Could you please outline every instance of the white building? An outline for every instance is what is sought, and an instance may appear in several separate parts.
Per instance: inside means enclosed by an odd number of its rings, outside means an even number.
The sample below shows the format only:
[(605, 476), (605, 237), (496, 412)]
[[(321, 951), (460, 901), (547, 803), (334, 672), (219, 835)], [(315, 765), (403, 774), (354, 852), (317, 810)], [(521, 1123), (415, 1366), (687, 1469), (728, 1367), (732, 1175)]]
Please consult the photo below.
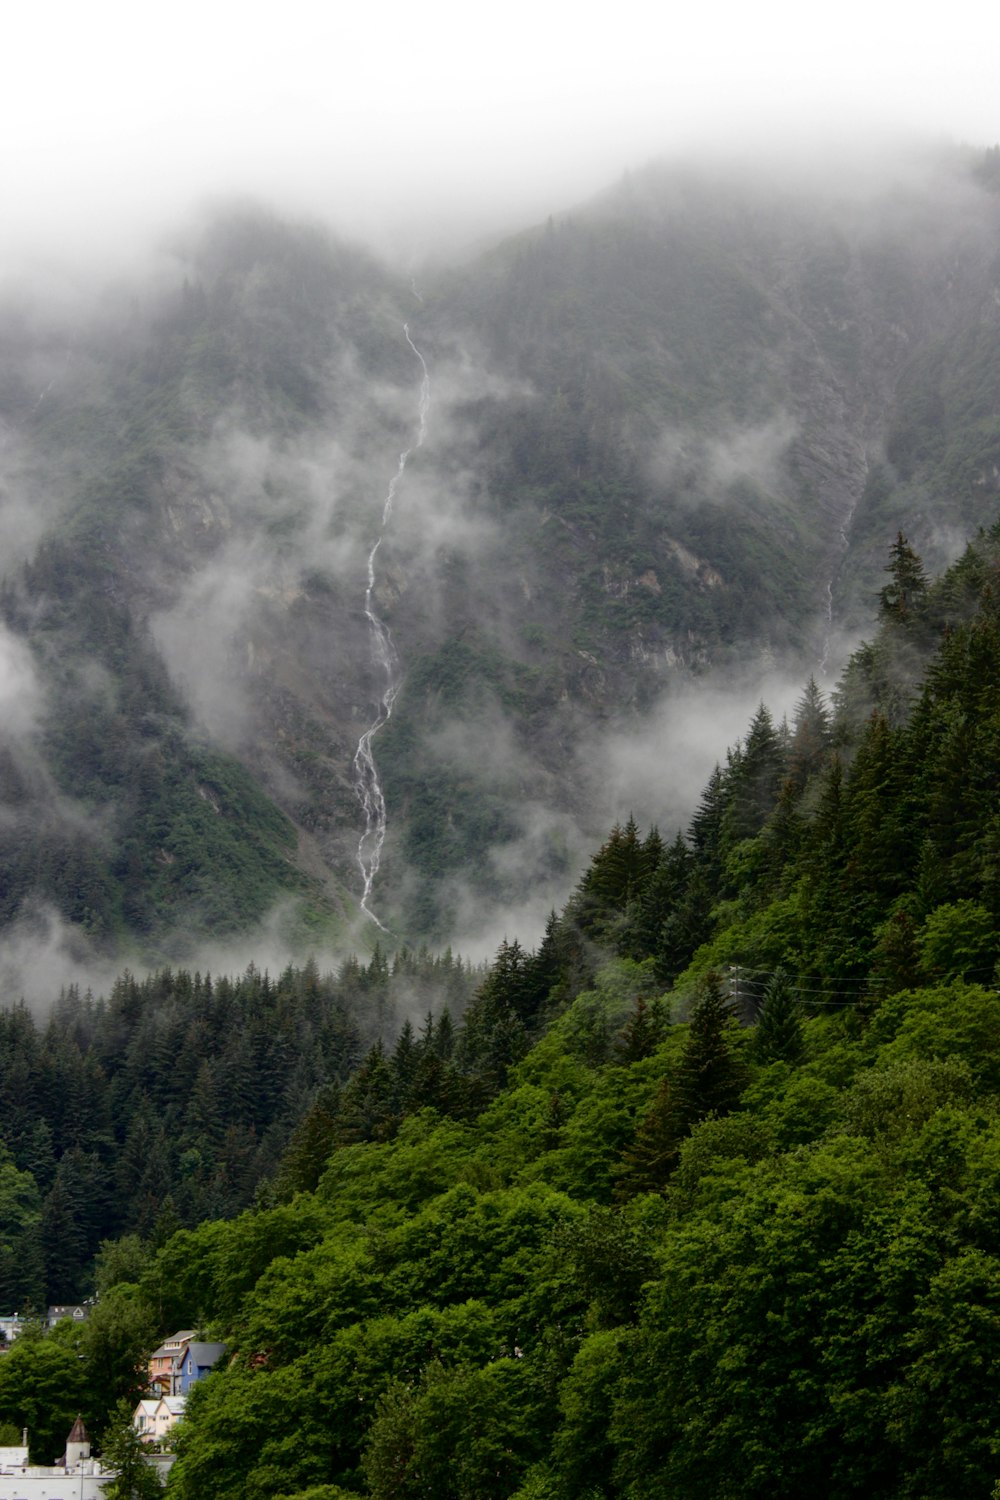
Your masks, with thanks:
[(99, 1461), (90, 1457), (90, 1443), (82, 1420), (77, 1418), (67, 1440), (67, 1445), (62, 1464), (49, 1467), (30, 1465), (26, 1433), (21, 1446), (0, 1448), (0, 1500), (97, 1500), (113, 1476), (104, 1471)]
[(155, 1443), (161, 1441), (174, 1426), (183, 1414), (186, 1401), (184, 1396), (142, 1398), (133, 1412), (132, 1424), (140, 1439), (147, 1443)]

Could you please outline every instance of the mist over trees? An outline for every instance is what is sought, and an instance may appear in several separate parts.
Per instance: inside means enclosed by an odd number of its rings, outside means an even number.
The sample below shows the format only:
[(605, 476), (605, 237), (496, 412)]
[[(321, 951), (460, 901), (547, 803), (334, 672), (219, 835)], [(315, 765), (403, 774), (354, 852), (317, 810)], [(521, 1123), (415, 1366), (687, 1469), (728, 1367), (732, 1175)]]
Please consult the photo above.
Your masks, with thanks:
[(887, 536), (903, 528), (933, 574), (954, 557), (997, 491), (995, 241), (998, 201), (976, 155), (958, 151), (926, 161), (868, 199), (717, 173), (650, 167), (594, 201), (425, 278), (419, 287), (318, 228), (243, 205), (213, 213), (174, 241), (170, 270), (66, 318), (8, 305), (0, 397), (5, 555), (0, 650), (19, 708), (5, 723), (0, 785), (5, 813), (1, 922), (37, 936), (42, 907), (67, 952), (195, 966), (203, 940), (275, 928), (287, 954), (343, 941), (356, 924), (358, 811), (351, 761), (382, 687), (365, 632), (365, 565), (396, 459), (416, 430), (418, 369), (401, 329), (407, 319), (432, 375), (427, 440), (411, 461), (380, 555), (374, 602), (401, 649), (400, 695), (376, 746), (390, 824), (379, 884), (380, 919), (408, 940), (482, 944), (500, 909), (529, 901), (533, 918), (564, 899), (581, 861), (624, 808), (641, 759), (641, 820), (685, 820), (703, 782), (709, 727), (696, 766), (671, 777), (671, 701), (708, 684), (744, 686), (773, 672), (798, 684), (868, 623)]
[[(92, 1299), (86, 1320), (27, 1325), (0, 1361), (0, 1426), (30, 1427), (33, 1460), (52, 1461), (78, 1411), (125, 1473), (136, 1456), (121, 1415), (143, 1390), (147, 1353), (173, 1328), (196, 1328), (228, 1353), (190, 1395), (167, 1493), (285, 1500), (452, 1495), (461, 1500), (651, 1500), (655, 1496), (994, 1496), (998, 1487), (997, 1416), (1000, 871), (1000, 563), (996, 212), (991, 159), (956, 153), (935, 183), (850, 211), (652, 169), (584, 210), (526, 233), (413, 291), (369, 257), (256, 210), (221, 216), (184, 250), (175, 287), (128, 310), (114, 297), (71, 346), (14, 323), (0, 395), (22, 469), (4, 478), (13, 519), (27, 483), (51, 488), (52, 522), (6, 570), (0, 602), (0, 690), (14, 684), (0, 748), (3, 918), (10, 932), (54, 909), (87, 955), (143, 957), (105, 989), (65, 986), (44, 1016), (9, 994), (0, 1012), (0, 1310)], [(359, 814), (349, 765), (376, 683), (356, 584), (370, 550), (372, 453), (403, 451), (412, 431), (413, 372), (397, 337), (402, 313), (418, 320), (437, 404), (379, 563), (378, 603), (405, 659), (401, 689), (377, 748), (390, 820), (380, 906), (398, 923), (334, 966), (307, 956), (353, 931)], [(776, 655), (797, 672), (787, 714), (753, 693), (739, 737), (715, 743), (695, 795), (673, 784), (653, 818), (628, 801), (604, 818), (610, 772), (629, 728), (643, 749), (669, 686), (741, 678)], [(537, 942), (508, 927), (488, 966), (427, 945), (441, 932), (553, 884), (562, 889)], [(276, 904), (297, 961), (226, 974), (177, 959), (211, 935), (248, 942)], [(667, 734), (640, 796), (678, 781)], [(833, 685), (822, 666), (859, 621), (864, 628)]]
[[(903, 535), (887, 549), (886, 588), (894, 600), (902, 561), (923, 580), (906, 611), (888, 610), (848, 663), (831, 704), (810, 680), (792, 722), (776, 726), (763, 704), (711, 778), (689, 828), (670, 841), (631, 820), (612, 829), (535, 951), (505, 940), (487, 973), (422, 953), (347, 965), (335, 980), (309, 966), (272, 980), (252, 969), (236, 983), (168, 972), (141, 984), (125, 976), (107, 1002), (64, 996), (41, 1048), (25, 1011), (7, 1014), (22, 1038), (8, 1059), (73, 1059), (95, 1100), (106, 1064), (110, 1115), (86, 1111), (93, 1138), (73, 1145), (70, 1072), (17, 1137), (1, 1178), (23, 1226), (6, 1278), (28, 1266), (42, 1227), (67, 1209), (52, 1193), (110, 1150), (116, 1110), (148, 1133), (138, 1089), (160, 1124), (161, 1176), (175, 1148), (179, 1170), (165, 1205), (129, 1179), (127, 1233), (98, 1247), (98, 1306), (85, 1325), (33, 1336), (0, 1361), (0, 1418), (19, 1422), (48, 1370), (92, 1373), (73, 1395), (103, 1423), (139, 1380), (136, 1351), (144, 1335), (195, 1322), (228, 1344), (228, 1362), (192, 1393), (169, 1491), (220, 1494), (420, 1494), (429, 1483), (466, 1496), (601, 1496), (864, 1493), (990, 1496), (996, 1483), (994, 1393), (981, 1359), (1000, 1276), (989, 1206), (995, 1153), (998, 1019), (992, 987), (1000, 946), (990, 835), (1000, 783), (993, 766), (1000, 522), (934, 582)], [(234, 1197), (233, 1132), (265, 1148), (242, 1159), (249, 1209)], [(44, 1136), (62, 1151), (47, 1199), (32, 1186), (45, 1169)], [(170, 1027), (198, 1047), (191, 1088)], [(118, 1170), (150, 1155), (128, 1136)], [(55, 1240), (63, 1257), (72, 1238), (64, 1218)]]

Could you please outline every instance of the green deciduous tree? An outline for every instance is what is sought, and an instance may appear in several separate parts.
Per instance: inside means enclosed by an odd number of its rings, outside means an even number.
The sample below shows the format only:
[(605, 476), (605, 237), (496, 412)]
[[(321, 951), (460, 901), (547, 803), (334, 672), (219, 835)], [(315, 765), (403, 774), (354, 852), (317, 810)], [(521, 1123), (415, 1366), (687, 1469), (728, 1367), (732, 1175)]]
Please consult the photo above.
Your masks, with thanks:
[(506, 1359), (481, 1368), (430, 1365), (416, 1387), (395, 1381), (380, 1399), (364, 1451), (363, 1468), (373, 1500), (421, 1500), (427, 1496), (449, 1496), (456, 1500), (505, 1500), (540, 1452), (539, 1433), (533, 1409), (538, 1395), (520, 1359)]
[(28, 1306), (41, 1307), (45, 1299), (45, 1284), (41, 1234), (41, 1197), (32, 1173), (18, 1170), (6, 1148), (0, 1140), (0, 1306), (12, 1313)]
[(43, 1335), (38, 1328), (34, 1334), (23, 1332), (11, 1348), (0, 1360), (0, 1419), (13, 1423), (19, 1429), (28, 1428), (33, 1462), (51, 1464), (63, 1452), (66, 1436), (78, 1412), (89, 1413), (89, 1394), (84, 1370), (75, 1348)]
[(929, 978), (946, 980), (971, 977), (981, 980), (988, 978), (996, 962), (1000, 946), (992, 917), (987, 909), (973, 900), (966, 900), (941, 905), (931, 912), (916, 935), (916, 943), (923, 972)]
[(111, 1483), (105, 1487), (104, 1493), (111, 1500), (157, 1500), (164, 1492), (157, 1473), (147, 1462), (140, 1437), (133, 1427), (131, 1417), (132, 1403), (122, 1402), (115, 1412), (102, 1440), (101, 1451), (102, 1466), (114, 1476)]

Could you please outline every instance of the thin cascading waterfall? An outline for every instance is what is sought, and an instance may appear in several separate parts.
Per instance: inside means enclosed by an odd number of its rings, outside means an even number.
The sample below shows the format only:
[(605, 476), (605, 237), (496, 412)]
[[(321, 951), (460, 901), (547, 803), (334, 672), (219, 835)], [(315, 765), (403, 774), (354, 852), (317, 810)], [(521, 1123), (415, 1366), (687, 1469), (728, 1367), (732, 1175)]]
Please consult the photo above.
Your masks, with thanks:
[(387, 817), (385, 798), (373, 751), (373, 738), (390, 719), (401, 682), (399, 659), (389, 629), (374, 608), (377, 556), (391, 518), (395, 498), (409, 459), (424, 444), (430, 401), (430, 379), (425, 359), (413, 341), (408, 324), (403, 325), (404, 336), (421, 367), (418, 429), (412, 444), (400, 454), (395, 474), (390, 482), (383, 507), (380, 531), (368, 555), (364, 610), (369, 626), (373, 659), (385, 682), (376, 718), (360, 738), (353, 762), (356, 791), (364, 813), (365, 827), (357, 846), (357, 858), (363, 881), (361, 909), (383, 932), (387, 930), (368, 904), (378, 872), (386, 833)]

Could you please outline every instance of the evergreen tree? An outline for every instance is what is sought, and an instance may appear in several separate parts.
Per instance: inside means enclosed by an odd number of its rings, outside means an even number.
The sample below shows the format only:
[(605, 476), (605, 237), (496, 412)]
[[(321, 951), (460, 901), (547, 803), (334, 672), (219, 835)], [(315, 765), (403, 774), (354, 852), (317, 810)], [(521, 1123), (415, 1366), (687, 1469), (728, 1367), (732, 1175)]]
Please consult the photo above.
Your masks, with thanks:
[(487, 1016), (498, 1019), (507, 1013), (515, 1015), (522, 1023), (528, 1020), (534, 1012), (537, 995), (530, 964), (530, 957), (521, 946), (517, 939), (510, 943), (505, 937), (499, 946), (492, 968), (480, 988), (474, 1004)]
[(321, 1089), (315, 1101), (296, 1127), (274, 1178), (273, 1198), (280, 1203), (290, 1199), (297, 1193), (313, 1193), (336, 1146), (340, 1119), (340, 1090), (334, 1082)]
[(760, 1061), (767, 1062), (780, 1060), (793, 1064), (800, 1062), (805, 1051), (800, 1007), (786, 971), (780, 967), (771, 977), (765, 990), (761, 1012), (754, 1034), (753, 1043), (754, 1056)]
[(45, 1273), (49, 1299), (59, 1303), (69, 1303), (83, 1295), (87, 1273), (88, 1247), (86, 1234), (82, 1221), (85, 1207), (79, 1185), (68, 1172), (59, 1172), (43, 1204), (41, 1218), (41, 1236), (45, 1260)]
[(910, 819), (899, 815), (901, 780), (905, 772), (900, 733), (892, 730), (884, 714), (876, 713), (872, 717), (856, 753), (849, 778), (847, 811), (851, 877), (856, 897), (868, 892), (873, 923), (877, 915), (900, 890), (913, 863), (912, 830)]
[(617, 1046), (617, 1050), (623, 1062), (630, 1064), (650, 1055), (662, 1039), (666, 1027), (662, 1003), (658, 998), (649, 1003), (641, 994), (637, 999), (632, 1013), (622, 1030)]
[(644, 884), (638, 904), (638, 912), (633, 925), (633, 950), (628, 955), (638, 960), (659, 953), (664, 925), (684, 900), (693, 861), (691, 852), (682, 834), (678, 833), (672, 844), (663, 851), (655, 867)]
[(595, 969), (593, 948), (576, 924), (577, 900), (574, 895), (561, 918), (551, 911), (542, 941), (532, 963), (532, 982), (536, 992), (543, 995), (542, 1005), (550, 1007), (569, 1001), (575, 994), (592, 985)]
[(710, 777), (690, 825), (690, 839), (698, 865), (711, 889), (716, 889), (721, 873), (723, 825), (729, 794), (728, 774), (717, 764)]
[(746, 740), (730, 765), (726, 805), (722, 820), (723, 843), (727, 848), (742, 840), (756, 837), (775, 805), (785, 770), (785, 750), (782, 737), (775, 728), (769, 710), (761, 703), (752, 721)]
[(617, 1196), (622, 1200), (641, 1192), (661, 1192), (677, 1165), (681, 1142), (697, 1122), (710, 1114), (722, 1116), (737, 1108), (746, 1080), (746, 1068), (734, 1050), (731, 1039), (734, 1028), (732, 1013), (719, 976), (713, 972), (706, 976), (699, 999), (691, 1015), (688, 1038), (675, 1073), (662, 1081), (652, 1104), (640, 1122), (630, 1145), (625, 1149), (618, 1177)]
[(401, 1113), (409, 1108), (414, 1078), (417, 1070), (421, 1049), (416, 1040), (412, 1024), (407, 1017), (399, 1034), (392, 1058), (393, 1089), (393, 1097), (396, 1110)]
[(658, 857), (659, 835), (648, 850), (640, 836), (634, 817), (630, 816), (624, 828), (616, 824), (606, 842), (594, 857), (588, 870), (579, 884), (572, 908), (574, 918), (584, 932), (600, 941), (626, 908), (630, 900), (639, 893), (650, 862)]
[(455, 1046), (455, 1031), (450, 1012), (447, 1006), (438, 1017), (433, 1037), (433, 1050), (436, 1056), (443, 1061), (447, 1061), (452, 1057)]
[(863, 922), (871, 910), (864, 892), (858, 890), (850, 869), (851, 850), (847, 794), (842, 758), (835, 752), (822, 777), (820, 795), (802, 858), (802, 886), (801, 891), (802, 935), (813, 971), (824, 978), (855, 977), (867, 958), (868, 935)]
[(670, 983), (688, 964), (699, 946), (708, 939), (711, 931), (714, 902), (709, 872), (696, 860), (680, 902), (667, 916), (661, 927), (655, 958), (657, 978), (663, 983)]
[(885, 569), (891, 579), (879, 593), (879, 615), (881, 619), (905, 623), (917, 612), (927, 593), (928, 580), (921, 561), (900, 530), (890, 550), (890, 560)]
[(735, 1027), (730, 1003), (719, 975), (713, 971), (704, 978), (701, 994), (691, 1014), (688, 1040), (680, 1060), (676, 1081), (676, 1091), (679, 1116), (685, 1132), (708, 1114), (725, 1115), (737, 1107), (746, 1079), (746, 1068), (734, 1050), (732, 1038)]
[(916, 938), (916, 926), (908, 908), (900, 904), (876, 930), (876, 940), (872, 955), (869, 977), (872, 986), (883, 994), (888, 995), (902, 990), (914, 988), (923, 981)]
[(758, 859), (754, 866), (755, 888), (752, 893), (756, 903), (762, 906), (776, 896), (784, 893), (793, 882), (797, 873), (797, 861), (807, 835), (807, 824), (800, 810), (800, 794), (789, 776), (781, 788), (775, 808), (759, 837), (760, 846)]
[(346, 1143), (387, 1140), (394, 1134), (398, 1124), (398, 1115), (393, 1106), (394, 1084), (392, 1069), (382, 1044), (377, 1042), (344, 1089), (341, 1097), (340, 1122), (340, 1137)]
[(641, 1193), (662, 1192), (677, 1165), (680, 1143), (685, 1133), (683, 1109), (674, 1084), (668, 1077), (660, 1083), (652, 1104), (639, 1123), (632, 1141), (624, 1150), (614, 1195), (622, 1201)]
[(805, 690), (797, 705), (788, 751), (788, 774), (796, 790), (801, 792), (810, 778), (822, 768), (831, 744), (832, 736), (830, 713), (813, 677), (810, 678)]

